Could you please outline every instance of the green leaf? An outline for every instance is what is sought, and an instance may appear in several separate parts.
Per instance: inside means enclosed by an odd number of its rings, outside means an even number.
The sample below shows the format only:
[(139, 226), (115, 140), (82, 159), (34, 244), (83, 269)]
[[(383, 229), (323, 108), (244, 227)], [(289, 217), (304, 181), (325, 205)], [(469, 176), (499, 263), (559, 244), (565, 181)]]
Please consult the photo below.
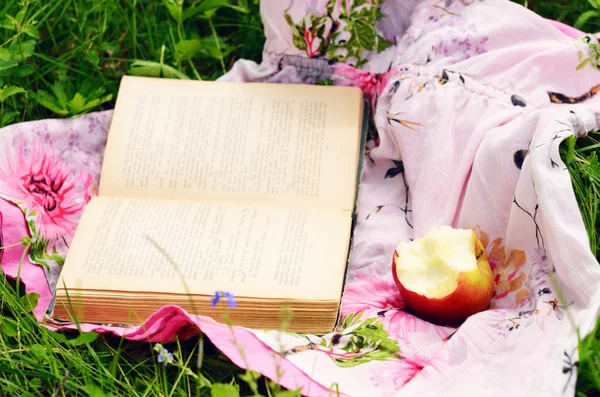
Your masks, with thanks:
[(292, 31), (292, 44), (298, 49), (302, 51), (306, 51), (308, 49), (308, 45), (307, 45), (305, 40), (304, 39), (304, 34), (302, 34), (296, 25), (291, 25)]
[[(206, 44), (203, 49), (203, 52), (210, 57), (217, 59), (222, 59), (228, 55), (233, 49), (233, 47), (228, 47), (223, 43), (219, 43), (220, 47), (216, 45), (214, 39), (206, 40)], [(227, 50), (223, 53), (223, 49)]]
[(1, 128), (8, 125), (13, 121), (15, 117), (19, 115), (19, 111), (5, 111), (0, 119), (0, 128)]
[(26, 77), (34, 73), (35, 69), (32, 65), (28, 64), (19, 64), (15, 69), (15, 74), (19, 77)]
[(19, 26), (21, 23), (22, 25), (23, 19), (25, 15), (26, 8), (22, 8), (16, 15), (14, 19), (18, 22)]
[(176, 50), (175, 55), (180, 61), (187, 60), (200, 55), (210, 57), (217, 59), (223, 59), (233, 51), (236, 48), (220, 42), (220, 47), (216, 45), (215, 39), (212, 37), (203, 37), (205, 38), (190, 40), (183, 40), (176, 44)]
[(589, 163), (589, 165), (583, 169), (585, 174), (591, 181), (600, 179), (600, 164), (597, 157), (596, 153), (592, 153), (587, 159)]
[(30, 93), (31, 98), (35, 100), (39, 104), (44, 107), (59, 115), (64, 116), (68, 115), (69, 112), (57, 102), (56, 98), (52, 96), (46, 91), (41, 90), (35, 93), (33, 92)]
[(29, 349), (32, 354), (36, 359), (39, 362), (47, 361), (48, 357), (47, 356), (45, 347), (39, 344), (34, 344), (29, 347)]
[(301, 397), (301, 395), (299, 391), (293, 391), (289, 390), (287, 391), (282, 391), (278, 393), (275, 394), (274, 397)]
[(573, 26), (577, 29), (581, 29), (590, 18), (600, 16), (600, 12), (596, 10), (590, 10), (581, 14)]
[(75, 338), (76, 339), (69, 340), (68, 339), (66, 343), (71, 346), (80, 346), (93, 342), (98, 338), (99, 334), (94, 332), (90, 332), (88, 333), (82, 333)]
[(93, 99), (89, 101), (85, 99), (81, 93), (77, 92), (73, 98), (67, 103), (67, 107), (73, 115), (77, 115), (86, 112), (91, 109), (99, 105), (112, 99), (112, 94), (109, 94), (103, 97)]
[(573, 162), (575, 158), (575, 146), (577, 138), (573, 135), (570, 135), (561, 143), (560, 148), (561, 156), (567, 165)]
[(587, 58), (577, 65), (576, 70), (579, 70), (586, 66), (591, 60), (591, 58)]
[(157, 62), (140, 60), (135, 60), (132, 64), (128, 71), (129, 74), (138, 76), (155, 77), (161, 77), (162, 69), (163, 65)]
[(100, 105), (111, 100), (112, 98), (112, 94), (107, 94), (102, 97), (94, 99), (88, 102), (86, 106), (85, 111), (87, 111)]
[(188, 60), (194, 57), (199, 54), (202, 50), (202, 41), (198, 39), (191, 40), (182, 40), (178, 42), (175, 46), (175, 56), (180, 60)]
[(0, 330), (1, 328), (3, 334), (10, 337), (14, 337), (18, 335), (18, 325), (16, 321), (11, 318), (3, 316), (0, 316)]
[(290, 14), (286, 11), (284, 11), (284, 18), (290, 27), (294, 28), (296, 25), (293, 20)]
[(84, 59), (89, 62), (93, 65), (96, 66), (99, 64), (100, 60), (99, 54), (97, 50), (91, 50), (85, 55)]
[(368, 19), (359, 19), (349, 26), (352, 34), (351, 40), (357, 41), (359, 48), (367, 50), (371, 50), (375, 49), (376, 39), (377, 35), (376, 31), (374, 27)]
[(183, 19), (182, 16), (182, 8), (183, 0), (163, 0), (163, 4), (167, 9), (172, 18), (179, 23), (181, 23)]
[(598, 9), (598, 4), (596, 0), (588, 0), (588, 2), (594, 9)]
[(73, 98), (67, 103), (67, 106), (69, 110), (72, 114), (78, 114), (84, 111), (85, 110), (86, 102), (85, 98), (78, 92), (77, 92)]
[(112, 55), (117, 54), (121, 51), (121, 47), (118, 41), (113, 41), (115, 42), (102, 42), (99, 47), (99, 51), (105, 52), (106, 50), (108, 56), (114, 56)]
[(26, 312), (31, 312), (37, 306), (38, 300), (40, 296), (38, 293), (32, 292), (20, 298), (20, 301), (23, 306), (23, 307)]
[(190, 79), (187, 75), (168, 65), (162, 64), (155, 62), (150, 61), (136, 60), (131, 66), (128, 71), (129, 74), (137, 76), (156, 77), (174, 78), (183, 79)]
[(0, 51), (0, 72), (14, 68), (14, 67), (18, 66), (18, 62), (9, 57), (4, 57)]
[(1, 26), (7, 29), (12, 30), (17, 30), (17, 27), (19, 23), (18, 20), (13, 17), (9, 14), (5, 14), (5, 20), (3, 21)]
[[(64, 85), (59, 81), (55, 82), (50, 88), (53, 95), (45, 91), (41, 90), (36, 93), (31, 93), (32, 98), (41, 105), (61, 116), (76, 115), (86, 112), (112, 99), (112, 94), (101, 96), (104, 91), (104, 87), (94, 87), (91, 81), (86, 80), (80, 84), (79, 89), (82, 91), (71, 94), (73, 90), (66, 91)], [(54, 259), (54, 257), (47, 257), (50, 259)]]
[[(31, 231), (34, 231), (35, 229), (35, 221), (34, 223), (33, 219), (28, 219), (27, 222), (29, 227)], [(34, 234), (36, 233), (31, 233)]]
[(213, 383), (211, 390), (211, 397), (239, 397), (239, 386), (237, 385), (218, 383)]
[(49, 334), (53, 336), (56, 341), (64, 343), (67, 343), (67, 338), (65, 335), (65, 334), (53, 331), (50, 331)]
[(242, 374), (239, 375), (239, 378), (244, 381), (255, 394), (258, 394), (257, 384), (257, 380), (260, 378), (261, 374), (257, 372), (250, 370), (246, 370), (246, 372)]
[(98, 98), (103, 95), (106, 90), (102, 83), (98, 81), (91, 78), (87, 78), (78, 84), (77, 90), (83, 97), (89, 100), (92, 98)]
[(388, 48), (393, 45), (393, 42), (392, 42), (381, 37), (378, 37), (377, 44), (377, 52), (380, 53), (384, 51)]
[(28, 40), (20, 42), (13, 40), (7, 48), (0, 48), (0, 76), (9, 74), (8, 70), (16, 67), (25, 60), (33, 55), (35, 47), (36, 41), (32, 40)]
[(20, 87), (16, 86), (6, 86), (2, 88), (0, 88), (0, 103), (4, 102), (5, 100), (14, 95), (21, 93), (26, 93), (27, 91)]
[(31, 40), (21, 41), (13, 40), (9, 46), (10, 56), (11, 54), (12, 59), (18, 62), (22, 62), (33, 55), (35, 52), (35, 46), (37, 42), (35, 40)]
[(38, 29), (34, 26), (29, 26), (23, 29), (23, 31), (29, 36), (37, 40), (40, 38)]
[(191, 7), (183, 11), (183, 20), (186, 20), (195, 16), (199, 14), (205, 14), (205, 17), (209, 17), (213, 15), (219, 8), (225, 7), (236, 10), (241, 13), (249, 13), (249, 9), (245, 7), (233, 5), (230, 0), (204, 0), (201, 4), (197, 6)]
[(60, 81), (56, 81), (50, 88), (56, 99), (56, 103), (63, 109), (66, 109), (68, 100), (68, 97), (64, 86)]
[(10, 30), (16, 30), (16, 28), (13, 22), (14, 18), (12, 21), (9, 17), (8, 19), (8, 15), (5, 17), (7, 18), (2, 21), (0, 21), (0, 28), (2, 28)]
[(95, 385), (91, 384), (87, 385), (86, 385), (85, 389), (88, 394), (89, 397), (109, 397), (110, 395), (105, 393), (101, 388)]
[(307, 45), (304, 38), (303, 29), (302, 25), (296, 25), (293, 21), (290, 15), (286, 12), (284, 12), (284, 17), (286, 20), (292, 31), (292, 41), (294, 46), (300, 50), (307, 51)]
[[(29, 385), (36, 389), (41, 387), (42, 383), (41, 379), (39, 378), (31, 378), (33, 379), (28, 379), (28, 385)], [(29, 392), (27, 395), (33, 396), (33, 394), (29, 394)], [(23, 394), (20, 396), (24, 396), (27, 394)]]

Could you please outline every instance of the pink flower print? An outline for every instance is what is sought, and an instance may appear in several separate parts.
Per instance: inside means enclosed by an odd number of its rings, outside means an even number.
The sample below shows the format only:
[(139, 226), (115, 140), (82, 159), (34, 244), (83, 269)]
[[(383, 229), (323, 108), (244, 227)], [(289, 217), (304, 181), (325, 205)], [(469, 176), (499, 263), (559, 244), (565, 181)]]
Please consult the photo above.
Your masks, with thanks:
[[(319, 16), (314, 13), (310, 12), (305, 15), (299, 23), (295, 23), (290, 15), (285, 12), (285, 18), (292, 30), (294, 45), (298, 48), (305, 51), (309, 58), (321, 55), (326, 50), (327, 44), (324, 40), (325, 31), (327, 28), (329, 17), (326, 15)], [(308, 10), (319, 8), (319, 4), (308, 4)]]
[(404, 304), (397, 288), (391, 276), (383, 278), (378, 275), (374, 269), (370, 269), (370, 276), (359, 272), (357, 276), (359, 280), (355, 280), (348, 284), (344, 293), (341, 311), (341, 316), (351, 313), (357, 313), (363, 311), (367, 311), (371, 313), (383, 310), (398, 309), (403, 308)]
[(2, 228), (3, 228), (3, 216), (1, 211), (0, 214), (0, 263), (1, 265), (3, 256), (4, 252), (4, 249), (2, 248), (4, 245), (4, 240)]
[[(92, 182), (92, 178), (90, 174), (84, 171), (77, 175), (69, 175), (64, 165), (55, 157), (55, 153), (52, 147), (35, 140), (29, 148), (22, 136), (14, 147), (6, 145), (8, 149), (4, 155), (0, 155), (0, 196), (18, 204), (34, 218), (39, 237), (47, 242), (47, 249), (49, 253), (63, 242), (67, 244), (72, 239), (82, 210), (91, 197), (88, 192)], [(79, 193), (76, 185), (79, 180), (83, 185), (83, 191)]]
[(403, 349), (401, 353), (401, 358), (388, 360), (380, 366), (374, 367), (371, 371), (371, 380), (381, 388), (392, 389), (399, 390), (409, 382), (426, 367), (432, 365), (431, 360), (419, 354)]
[(315, 56), (317, 52), (318, 51), (314, 49), (315, 40), (317, 37), (315, 32), (312, 32), (310, 28), (306, 27), (304, 29), (304, 38), (307, 48), (307, 50), (309, 58), (311, 58)]
[(497, 301), (510, 295), (510, 299), (514, 304), (509, 303), (509, 307), (520, 307), (527, 303), (531, 293), (526, 287), (527, 275), (523, 269), (526, 262), (526, 255), (524, 251), (520, 250), (506, 248), (501, 237), (490, 242), (488, 235), (478, 226), (472, 229), (478, 236), (486, 250), (489, 263), (494, 275), (494, 298), (491, 304), (491, 308), (494, 309), (501, 307)]
[(456, 327), (440, 326), (425, 321), (414, 315), (403, 310), (391, 310), (384, 313), (382, 321), (385, 329), (392, 337), (405, 341), (410, 342), (412, 337), (419, 334), (423, 337), (427, 337), (430, 343), (437, 343), (445, 340), (456, 331)]
[(389, 72), (381, 73), (371, 73), (366, 71), (362, 71), (352, 66), (343, 63), (339, 63), (332, 66), (334, 71), (332, 79), (334, 85), (343, 86), (355, 86), (360, 88), (364, 92), (365, 96), (374, 107), (377, 98), (381, 93), (387, 84), (389, 77)]
[(437, 369), (430, 358), (424, 356), (415, 352), (409, 351), (411, 350), (403, 351), (403, 362), (404, 366), (400, 370), (398, 374), (397, 381), (401, 382), (400, 386), (403, 386), (411, 380), (427, 366), (431, 366)]

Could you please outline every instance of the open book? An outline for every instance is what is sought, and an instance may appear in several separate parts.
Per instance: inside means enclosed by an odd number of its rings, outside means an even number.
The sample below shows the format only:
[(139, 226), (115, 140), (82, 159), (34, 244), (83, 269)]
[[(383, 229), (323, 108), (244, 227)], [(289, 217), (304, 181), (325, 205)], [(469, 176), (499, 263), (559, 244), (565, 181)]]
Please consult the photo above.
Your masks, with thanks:
[[(285, 303), (293, 313), (287, 330), (301, 332), (329, 332), (335, 327), (345, 278), (365, 139), (366, 109), (360, 89), (351, 87), (191, 81), (124, 76), (122, 80), (109, 133), (100, 179), (99, 194), (86, 205), (58, 281), (53, 318), (59, 320), (102, 323), (139, 324), (164, 305), (178, 305), (192, 314), (207, 315), (220, 322), (225, 311), (232, 325), (266, 329), (279, 328), (285, 316), (281, 310)], [(231, 309), (222, 301), (213, 307), (210, 302), (217, 291), (233, 293), (238, 307)]]

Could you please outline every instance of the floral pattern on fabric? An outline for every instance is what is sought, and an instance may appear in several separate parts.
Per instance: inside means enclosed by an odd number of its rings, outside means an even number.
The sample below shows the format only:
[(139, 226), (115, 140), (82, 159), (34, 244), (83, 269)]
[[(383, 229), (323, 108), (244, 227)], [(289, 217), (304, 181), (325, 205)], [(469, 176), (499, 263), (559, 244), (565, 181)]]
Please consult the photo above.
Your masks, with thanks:
[(393, 44), (380, 35), (376, 28), (377, 22), (385, 16), (380, 9), (381, 0), (317, 0), (308, 2), (306, 14), (300, 21), (295, 22), (291, 15), (285, 12), (285, 19), (292, 30), (293, 45), (300, 50), (305, 51), (309, 58), (322, 56), (330, 60), (347, 63), (359, 67), (368, 62), (365, 56), (366, 52), (371, 51), (382, 52)]
[(40, 321), (52, 307), (53, 291), (84, 207), (97, 192), (102, 158), (105, 148), (112, 111), (104, 111), (64, 120), (50, 119), (12, 125), (0, 130), (0, 212), (3, 218), (2, 232), (4, 249), (0, 250), (4, 274), (11, 278), (20, 277), (28, 293), (35, 292), (40, 295), (37, 305), (32, 312)]
[(597, 37), (589, 34), (585, 34), (581, 39), (581, 41), (587, 48), (578, 51), (578, 56), (580, 63), (577, 65), (576, 70), (582, 69), (588, 65), (600, 71), (600, 42)]
[(309, 350), (321, 351), (328, 356), (340, 367), (348, 367), (360, 365), (374, 360), (385, 361), (389, 358), (401, 358), (401, 352), (397, 341), (391, 338), (386, 332), (382, 323), (376, 318), (364, 319), (361, 313), (357, 314), (351, 313), (342, 318), (338, 331), (320, 337), (307, 334), (308, 344), (296, 346), (283, 351), (283, 357)]
[(82, 211), (85, 205), (91, 199), (92, 176), (85, 168), (74, 171), (67, 169), (65, 162), (61, 160), (54, 147), (39, 140), (27, 141), (22, 135), (15, 138), (12, 146), (6, 141), (6, 147), (13, 150), (5, 150), (4, 155), (0, 155), (0, 197), (17, 204), (25, 215), (32, 237), (23, 236), (23, 244), (29, 246), (29, 259), (33, 262), (47, 267), (49, 260), (62, 265)]
[(343, 64), (337, 64), (333, 66), (333, 72), (331, 79), (333, 85), (342, 86), (353, 86), (361, 88), (365, 95), (365, 99), (369, 101), (374, 108), (378, 97), (386, 86), (388, 82), (389, 73), (373, 73), (359, 70), (349, 65)]
[(490, 243), (488, 235), (477, 226), (474, 230), (481, 241), (486, 251), (490, 265), (494, 274), (494, 296), (491, 308), (505, 307), (504, 305), (500, 306), (498, 301), (508, 297), (510, 293), (510, 307), (520, 307), (530, 295), (529, 291), (526, 287), (527, 275), (524, 273), (523, 268), (526, 262), (526, 255), (524, 251), (515, 249), (507, 251), (502, 238), (495, 239)]
[(489, 37), (480, 33), (477, 24), (473, 23), (471, 19), (467, 18), (462, 15), (466, 7), (481, 1), (451, 0), (434, 0), (429, 2), (429, 6), (416, 11), (410, 27), (400, 43), (404, 46), (410, 46), (430, 35), (434, 35), (434, 39), (429, 39), (435, 43), (426, 57), (417, 63), (427, 64), (434, 60), (451, 57), (455, 63), (485, 53)]

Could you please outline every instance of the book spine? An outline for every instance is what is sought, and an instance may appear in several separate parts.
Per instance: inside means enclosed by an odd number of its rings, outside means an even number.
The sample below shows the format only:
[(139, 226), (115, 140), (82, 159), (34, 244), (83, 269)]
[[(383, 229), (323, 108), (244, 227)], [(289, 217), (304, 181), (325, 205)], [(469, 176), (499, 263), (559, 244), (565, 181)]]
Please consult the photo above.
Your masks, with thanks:
[(341, 319), (341, 301), (344, 295), (352, 251), (354, 236), (354, 231), (356, 223), (360, 189), (364, 163), (364, 157), (370, 117), (370, 105), (367, 100), (363, 99), (363, 114), (360, 139), (360, 145), (357, 168), (356, 187), (355, 191), (354, 204), (352, 211), (352, 216), (350, 237), (346, 259), (346, 264), (343, 279), (342, 292), (340, 298), (340, 304), (338, 308), (338, 312), (336, 318), (332, 331), (334, 331), (339, 326)]

